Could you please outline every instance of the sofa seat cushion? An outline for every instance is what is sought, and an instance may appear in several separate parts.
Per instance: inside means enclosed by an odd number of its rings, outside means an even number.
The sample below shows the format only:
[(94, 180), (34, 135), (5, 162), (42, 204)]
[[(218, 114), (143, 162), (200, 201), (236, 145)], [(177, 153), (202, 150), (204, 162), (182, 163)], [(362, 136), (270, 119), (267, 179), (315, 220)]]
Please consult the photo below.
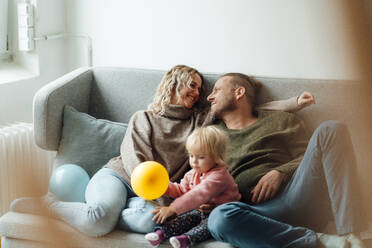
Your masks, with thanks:
[(6, 237), (2, 237), (1, 242), (1, 246), (5, 248), (58, 248), (60, 246), (56, 247), (55, 246), (55, 244), (45, 243), (43, 243), (35, 241), (25, 240), (15, 239)]
[[(12, 212), (8, 212), (0, 218), (0, 234), (1, 236), (13, 239), (34, 241), (51, 244), (56, 243), (65, 247), (79, 247), (94, 248), (99, 247), (110, 248), (141, 247), (151, 247), (145, 239), (143, 234), (132, 233), (116, 230), (102, 237), (89, 237), (77, 231), (67, 224), (61, 221), (41, 216), (35, 215)], [(194, 247), (217, 248), (231, 248), (231, 245), (213, 240), (210, 241), (204, 242)], [(170, 243), (165, 243), (158, 247), (170, 247)]]

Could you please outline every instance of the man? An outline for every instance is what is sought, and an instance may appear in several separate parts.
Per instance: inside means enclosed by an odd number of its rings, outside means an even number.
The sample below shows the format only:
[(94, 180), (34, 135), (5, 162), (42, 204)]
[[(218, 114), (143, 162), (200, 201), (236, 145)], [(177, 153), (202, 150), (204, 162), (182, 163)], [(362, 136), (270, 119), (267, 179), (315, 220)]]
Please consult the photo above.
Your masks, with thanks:
[(276, 111), (258, 111), (257, 116), (253, 112), (257, 87), (245, 74), (230, 73), (222, 76), (216, 83), (208, 99), (211, 103), (211, 110), (220, 121), (215, 124), (225, 131), (230, 138), (229, 158), (228, 163), (230, 171), (238, 185), (242, 196), (242, 202), (223, 204), (211, 212), (208, 225), (213, 236), (218, 240), (230, 243), (239, 247), (315, 247), (321, 243), (325, 244), (329, 236), (318, 234), (311, 230), (321, 231), (330, 219), (334, 218), (339, 235), (349, 235), (336, 241), (345, 244), (346, 240), (356, 247), (364, 247), (359, 238), (352, 234), (365, 230), (366, 224), (361, 217), (361, 211), (357, 212), (355, 206), (360, 207), (355, 171), (355, 159), (350, 138), (345, 125), (335, 121), (324, 122), (316, 129), (309, 142), (302, 124), (293, 114)]

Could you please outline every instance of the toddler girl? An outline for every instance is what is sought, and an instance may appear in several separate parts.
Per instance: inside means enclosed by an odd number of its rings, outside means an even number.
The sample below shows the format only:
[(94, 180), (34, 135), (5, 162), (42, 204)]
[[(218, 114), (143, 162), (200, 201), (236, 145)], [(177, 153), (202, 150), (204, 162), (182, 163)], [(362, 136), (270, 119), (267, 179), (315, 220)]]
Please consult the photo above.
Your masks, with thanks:
[(165, 194), (175, 199), (168, 207), (157, 207), (154, 213), (153, 219), (158, 225), (154, 228), (154, 232), (146, 234), (145, 237), (153, 246), (157, 246), (165, 239), (170, 238), (171, 247), (185, 248), (211, 238), (210, 234), (207, 227), (208, 217), (208, 213), (201, 211), (202, 207), (215, 207), (221, 204), (233, 201), (239, 201), (241, 197), (233, 178), (226, 169), (224, 158), (228, 138), (223, 131), (213, 126), (207, 126), (195, 130), (188, 138), (186, 142), (186, 148), (189, 154), (189, 162), (192, 169), (186, 173), (184, 177), (179, 184), (170, 182), (168, 190)]

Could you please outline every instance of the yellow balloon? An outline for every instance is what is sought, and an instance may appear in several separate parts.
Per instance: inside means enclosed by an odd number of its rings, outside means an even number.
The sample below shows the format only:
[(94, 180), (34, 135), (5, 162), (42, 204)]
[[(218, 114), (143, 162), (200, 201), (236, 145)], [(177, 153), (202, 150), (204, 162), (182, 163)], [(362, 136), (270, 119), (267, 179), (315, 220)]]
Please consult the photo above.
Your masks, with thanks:
[(164, 166), (157, 162), (153, 161), (147, 161), (139, 164), (134, 170), (131, 176), (131, 184), (132, 188), (137, 195), (147, 200), (150, 200), (158, 198), (163, 195), (166, 191), (168, 187), (169, 183), (169, 178), (168, 173)]

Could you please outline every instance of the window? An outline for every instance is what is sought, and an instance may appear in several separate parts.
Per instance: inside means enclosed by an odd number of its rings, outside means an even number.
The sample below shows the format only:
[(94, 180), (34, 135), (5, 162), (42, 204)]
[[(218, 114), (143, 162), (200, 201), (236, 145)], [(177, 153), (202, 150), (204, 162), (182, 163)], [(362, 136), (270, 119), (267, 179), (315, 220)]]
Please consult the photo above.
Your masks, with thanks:
[(0, 59), (5, 58), (7, 54), (8, 48), (8, 0), (0, 0)]

